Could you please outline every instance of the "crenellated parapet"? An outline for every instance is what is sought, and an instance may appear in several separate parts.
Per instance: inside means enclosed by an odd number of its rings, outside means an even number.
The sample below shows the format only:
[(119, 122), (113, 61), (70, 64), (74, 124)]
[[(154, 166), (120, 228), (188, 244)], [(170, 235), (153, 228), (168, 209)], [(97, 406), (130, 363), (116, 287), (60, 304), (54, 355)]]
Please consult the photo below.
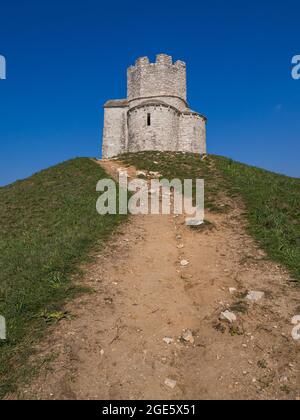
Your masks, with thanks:
[(129, 102), (134, 100), (152, 97), (177, 97), (186, 103), (187, 98), (186, 89), (186, 66), (184, 62), (179, 60), (174, 63), (171, 56), (164, 54), (157, 54), (155, 63), (151, 63), (148, 57), (141, 57), (136, 60), (135, 65), (128, 68), (127, 75), (127, 97)]

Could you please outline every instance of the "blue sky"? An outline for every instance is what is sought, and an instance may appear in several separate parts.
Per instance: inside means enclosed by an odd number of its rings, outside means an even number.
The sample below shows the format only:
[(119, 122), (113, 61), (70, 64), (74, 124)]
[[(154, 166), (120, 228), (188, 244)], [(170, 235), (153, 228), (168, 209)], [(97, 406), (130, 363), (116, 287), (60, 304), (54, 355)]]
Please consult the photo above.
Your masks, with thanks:
[(122, 1), (104, 2), (97, 0), (10, 1), (0, 2), (0, 54), (7, 58), (7, 80), (0, 80), (0, 186), (25, 177), (39, 170), (67, 159), (79, 156), (100, 156), (103, 112), (102, 105), (107, 99), (126, 97), (126, 69), (138, 56), (148, 55), (153, 61), (156, 53), (167, 53), (188, 63), (188, 99), (191, 107), (208, 117), (208, 151), (212, 153), (228, 156), (238, 160), (292, 176), (300, 177), (300, 81), (291, 79), (292, 56), (300, 53), (300, 1), (245, 1), (229, 0), (155, 1)]

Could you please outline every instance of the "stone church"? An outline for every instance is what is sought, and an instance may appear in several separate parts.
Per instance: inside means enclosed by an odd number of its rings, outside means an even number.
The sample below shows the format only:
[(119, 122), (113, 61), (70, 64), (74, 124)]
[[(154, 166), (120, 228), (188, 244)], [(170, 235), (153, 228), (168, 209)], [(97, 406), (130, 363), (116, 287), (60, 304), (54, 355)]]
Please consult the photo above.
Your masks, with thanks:
[(155, 63), (150, 63), (148, 57), (142, 57), (137, 60), (134, 66), (129, 67), (127, 71), (127, 99), (117, 99), (107, 101), (104, 106), (103, 158), (110, 158), (126, 152), (135, 152), (147, 150), (170, 151), (177, 151), (206, 154), (206, 117), (190, 109), (187, 100), (186, 75), (186, 64), (182, 61), (173, 62), (172, 57), (164, 54), (158, 54)]

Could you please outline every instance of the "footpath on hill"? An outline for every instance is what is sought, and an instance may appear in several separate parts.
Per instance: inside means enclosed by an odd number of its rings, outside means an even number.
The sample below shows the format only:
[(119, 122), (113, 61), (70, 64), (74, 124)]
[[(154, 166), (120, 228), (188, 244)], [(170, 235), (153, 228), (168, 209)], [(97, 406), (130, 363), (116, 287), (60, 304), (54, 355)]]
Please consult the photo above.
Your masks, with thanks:
[[(246, 232), (242, 204), (224, 196), (224, 204), (229, 206), (229, 212), (216, 214), (206, 211), (206, 219), (211, 223), (200, 229), (192, 229), (185, 225), (185, 215), (145, 215), (131, 216), (89, 266), (85, 267), (84, 285), (92, 288), (93, 292), (79, 297), (67, 304), (66, 309), (71, 316), (50, 328), (49, 335), (37, 348), (38, 354), (50, 360), (33, 380), (11, 398), (40, 399), (256, 399), (300, 399), (299, 357), (300, 343), (292, 337), (293, 326), (292, 320), (300, 293), (290, 285), (288, 273), (280, 266), (268, 260)], [(135, 167), (125, 167), (121, 161), (113, 160), (99, 162), (109, 174), (116, 178), (120, 170), (126, 170), (131, 177), (136, 177)], [(237, 318), (231, 322), (232, 314)]]

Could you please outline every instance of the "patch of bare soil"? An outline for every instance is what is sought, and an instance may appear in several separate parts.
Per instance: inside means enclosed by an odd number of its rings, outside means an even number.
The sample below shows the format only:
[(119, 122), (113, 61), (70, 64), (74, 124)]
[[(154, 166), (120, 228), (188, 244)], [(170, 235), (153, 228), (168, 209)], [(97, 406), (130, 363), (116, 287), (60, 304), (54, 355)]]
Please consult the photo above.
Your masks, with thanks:
[[(227, 214), (206, 213), (206, 217), (213, 225), (200, 229), (192, 229), (185, 225), (184, 216), (164, 215), (132, 216), (99, 254), (95, 263), (86, 268), (84, 284), (92, 288), (94, 293), (83, 296), (68, 304), (66, 309), (76, 317), (61, 321), (50, 329), (48, 337), (39, 347), (39, 354), (46, 356), (55, 355), (54, 360), (45, 366), (31, 384), (22, 389), (12, 398), (37, 399), (278, 399), (300, 399), (299, 356), (300, 342), (293, 340), (291, 319), (300, 305), (299, 289), (291, 286), (288, 275), (283, 268), (269, 261), (246, 232), (240, 203), (225, 198), (231, 209)], [(101, 166), (114, 176), (122, 165), (119, 161), (103, 161)], [(248, 291), (261, 291), (265, 294), (258, 302), (251, 302), (245, 298)], [(231, 324), (225, 320), (220, 320), (220, 314), (227, 310), (235, 314), (238, 319)], [(135, 177), (135, 168), (129, 168), (129, 174)], [(181, 260), (186, 260), (189, 265), (181, 266)]]

